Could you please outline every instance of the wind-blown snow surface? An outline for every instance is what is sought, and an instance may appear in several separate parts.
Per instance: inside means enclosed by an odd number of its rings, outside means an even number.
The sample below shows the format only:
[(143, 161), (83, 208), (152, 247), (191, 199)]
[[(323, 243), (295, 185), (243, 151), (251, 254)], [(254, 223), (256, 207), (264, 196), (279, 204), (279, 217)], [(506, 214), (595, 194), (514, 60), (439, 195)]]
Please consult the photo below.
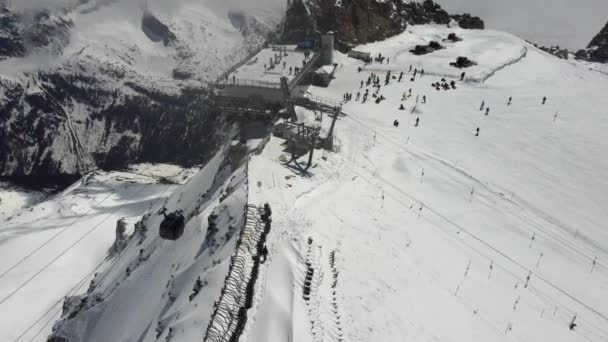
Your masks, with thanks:
[[(133, 231), (135, 223), (158, 202), (164, 199), (193, 174), (194, 170), (185, 170), (169, 165), (137, 165), (129, 171), (117, 172), (95, 172), (59, 194), (55, 195), (40, 203), (14, 212), (7, 218), (0, 220), (0, 317), (10, 318), (10, 324), (3, 324), (0, 330), (0, 341), (13, 341), (33, 325), (19, 340), (45, 340), (55, 319), (59, 318), (63, 296), (82, 293), (95, 273), (104, 270), (99, 265), (108, 255), (114, 241), (117, 221), (123, 218), (127, 221), (127, 235)], [(162, 176), (163, 183), (158, 183)]]
[(0, 222), (5, 220), (13, 214), (23, 208), (26, 208), (35, 204), (43, 200), (46, 196), (44, 192), (35, 191), (12, 186), (10, 183), (0, 182)]
[[(580, 64), (559, 60), (510, 35), (492, 31), (467, 31), (425, 26), (411, 28), (412, 33), (357, 48), (390, 57), (390, 65), (373, 64), (364, 69), (406, 71), (403, 82), (392, 81), (379, 92), (388, 99), (377, 105), (372, 97), (365, 105), (355, 101), (347, 103), (337, 126), (339, 153), (317, 153), (309, 175), (281, 163), (282, 139), (272, 138), (264, 152), (250, 161), (249, 181), (260, 186), (249, 191), (251, 204), (269, 202), (273, 210), (273, 229), (269, 237), (270, 262), (261, 269), (253, 312), (242, 341), (340, 341), (382, 341), (606, 341), (608, 337), (608, 232), (605, 227), (608, 185), (605, 132), (608, 128), (608, 77)], [(370, 71), (357, 72), (360, 62), (338, 55), (336, 78), (328, 89), (310, 88), (311, 94), (338, 99), (346, 92), (363, 92), (359, 82), (368, 78)], [(471, 78), (493, 74), (483, 82), (458, 83), (456, 90), (437, 91), (430, 85), (446, 74), (448, 82), (461, 72), (446, 64), (462, 54), (481, 63), (467, 72)], [(465, 39), (437, 53), (418, 58), (406, 53), (414, 44), (447, 36), (452, 30)], [(313, 270), (310, 300), (302, 299), (307, 262)], [(410, 82), (409, 65), (425, 69), (425, 76)], [(398, 110), (404, 92), (412, 88), (412, 96), (403, 102), (406, 111)], [(491, 108), (487, 117), (479, 108), (482, 101)], [(515, 58), (514, 63), (495, 73), (490, 72)], [(427, 104), (416, 103), (423, 95), (427, 96)], [(394, 119), (401, 121), (398, 129), (392, 125)], [(576, 329), (568, 330), (575, 316)], [(383, 85), (386, 74), (378, 72)], [(526, 57), (516, 58), (526, 48)]]

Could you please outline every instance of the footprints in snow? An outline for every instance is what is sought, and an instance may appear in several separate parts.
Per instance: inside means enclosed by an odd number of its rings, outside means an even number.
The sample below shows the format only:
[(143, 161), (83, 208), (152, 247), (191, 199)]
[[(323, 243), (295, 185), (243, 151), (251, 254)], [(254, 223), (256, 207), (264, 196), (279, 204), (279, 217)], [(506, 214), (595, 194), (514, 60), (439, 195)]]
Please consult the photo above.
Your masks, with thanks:
[(337, 295), (338, 275), (339, 273), (335, 265), (336, 257), (336, 250), (330, 252), (328, 264), (332, 277), (331, 283), (323, 282), (325, 273), (323, 269), (322, 258), (322, 247), (314, 245), (312, 238), (308, 238), (308, 245), (307, 254), (305, 263), (306, 267), (302, 289), (311, 325), (311, 330), (314, 342), (336, 341), (343, 342), (343, 335)]

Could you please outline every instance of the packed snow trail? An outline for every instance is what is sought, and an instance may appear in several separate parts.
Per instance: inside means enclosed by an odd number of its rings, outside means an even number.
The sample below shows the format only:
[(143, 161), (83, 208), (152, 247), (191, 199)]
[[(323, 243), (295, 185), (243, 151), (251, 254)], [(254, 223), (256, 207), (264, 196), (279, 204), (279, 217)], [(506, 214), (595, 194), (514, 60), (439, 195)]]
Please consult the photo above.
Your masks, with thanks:
[[(410, 64), (426, 72), (411, 83), (409, 73), (400, 84), (395, 78), (378, 92), (387, 99), (381, 103), (353, 101), (344, 104), (344, 116), (337, 123), (340, 152), (319, 156), (306, 176), (287, 166), (281, 139), (273, 137), (262, 154), (250, 160), (250, 182), (261, 186), (249, 192), (250, 204), (269, 202), (273, 209), (273, 232), (269, 237), (270, 256), (264, 283), (259, 285), (254, 318), (246, 330), (245, 341), (287, 340), (316, 342), (320, 325), (329, 326), (333, 319), (309, 320), (298, 280), (306, 255), (309, 236), (323, 251), (336, 250), (339, 279), (336, 293), (342, 306), (342, 327), (345, 341), (394, 340), (458, 340), (507, 341), (511, 340), (602, 341), (608, 339), (608, 267), (608, 234), (601, 228), (608, 217), (601, 205), (608, 200), (607, 160), (601, 158), (608, 150), (603, 134), (608, 127), (604, 108), (608, 108), (608, 79), (580, 64), (559, 60), (510, 35), (492, 31), (471, 31), (416, 25), (400, 36), (356, 49), (391, 56), (391, 63), (366, 66), (384, 80), (385, 70), (408, 70)], [(309, 95), (340, 99), (344, 93), (364, 92), (359, 83), (370, 77), (370, 71), (356, 72), (361, 63), (338, 54), (336, 78), (327, 89), (310, 87)], [(468, 78), (484, 75), (501, 65), (510, 64), (479, 85), (459, 81), (460, 71), (447, 65), (462, 54), (480, 63), (466, 72)], [(453, 31), (464, 41), (447, 45), (446, 49), (420, 58), (404, 53), (416, 44), (440, 39)], [(445, 77), (456, 82), (456, 89), (438, 91), (430, 85)], [(482, 101), (491, 108), (487, 117), (478, 107)], [(332, 282), (326, 274), (320, 288)], [(426, 94), (427, 104), (414, 101)], [(322, 290), (319, 296), (331, 296), (331, 290)], [(400, 101), (411, 87), (412, 96)], [(574, 330), (568, 329), (574, 318), (577, 325)], [(525, 48), (525, 59), (516, 57)], [(482, 128), (476, 138), (475, 127)], [(413, 127), (417, 117), (421, 125)], [(397, 119), (400, 127), (390, 124)]]

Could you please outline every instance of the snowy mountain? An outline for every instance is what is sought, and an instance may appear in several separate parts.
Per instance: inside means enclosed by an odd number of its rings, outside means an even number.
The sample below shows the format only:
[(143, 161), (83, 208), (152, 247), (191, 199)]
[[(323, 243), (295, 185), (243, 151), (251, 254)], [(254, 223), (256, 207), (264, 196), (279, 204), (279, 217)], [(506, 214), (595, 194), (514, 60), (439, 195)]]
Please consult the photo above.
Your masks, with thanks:
[(259, 0), (244, 4), (235, 0), (221, 2), (180, 0), (168, 5), (165, 1), (91, 0), (70, 2), (58, 8), (13, 10), (4, 3), (0, 8), (0, 148), (0, 175), (30, 182), (48, 184), (69, 182), (95, 168), (118, 168), (134, 162), (178, 162), (185, 165), (200, 163), (214, 154), (227, 124), (208, 108), (206, 84), (260, 45), (281, 20), (282, 0)]
[[(290, 160), (281, 138), (249, 142), (258, 150), (240, 163), (228, 163), (234, 153), (224, 149), (200, 173), (142, 219), (121, 256), (108, 261), (107, 270), (97, 275), (86, 293), (66, 299), (61, 321), (56, 324), (51, 341), (157, 341), (225, 341), (241, 330), (240, 341), (368, 341), (372, 340), (603, 341), (608, 335), (608, 271), (604, 262), (608, 257), (608, 236), (603, 228), (607, 188), (604, 131), (608, 125), (603, 110), (607, 105), (608, 78), (580, 63), (560, 60), (511, 35), (494, 31), (473, 31), (436, 25), (410, 26), (407, 32), (384, 41), (358, 46), (359, 50), (390, 57), (390, 63), (368, 65), (338, 54), (338, 70), (329, 88), (308, 87), (308, 94), (340, 100), (344, 93), (376, 92), (364, 83), (373, 74), (384, 80), (389, 70), (394, 77), (377, 92), (385, 101), (347, 101), (337, 125), (339, 152), (316, 152), (314, 167), (306, 173)], [(164, 219), (160, 209), (183, 210), (186, 220), (184, 235), (176, 241), (161, 240), (158, 230)], [(261, 207), (266, 202), (272, 209), (272, 224), (266, 241), (268, 259), (261, 258), (254, 247), (259, 214), (245, 205)], [(453, 32), (462, 39), (423, 57), (409, 53), (414, 46), (444, 37)], [(448, 63), (463, 55), (476, 62), (460, 82), (460, 71)], [(251, 260), (254, 268), (241, 267), (238, 260)], [(235, 269), (243, 270), (238, 281), (232, 280)], [(444, 90), (442, 78), (456, 85)], [(300, 107), (298, 115), (316, 116)], [(410, 74), (409, 65), (424, 76)], [(324, 131), (331, 120), (322, 120)], [(407, 76), (398, 82), (401, 71)]]
[[(124, 1), (78, 4), (65, 11), (70, 27), (69, 42), (49, 65), (55, 74), (27, 73), (23, 61), (39, 62), (42, 54), (27, 52), (0, 62), (7, 79), (20, 84), (27, 95), (13, 106), (49, 102), (64, 116), (52, 116), (72, 140), (57, 148), (65, 154), (48, 162), (62, 173), (81, 172), (93, 164), (119, 165), (143, 159), (201, 163), (200, 170), (148, 163), (120, 171), (93, 171), (64, 191), (30, 207), (13, 209), (0, 223), (0, 317), (12, 317), (10, 326), (0, 328), (0, 340), (65, 342), (92, 341), (242, 341), (605, 341), (608, 337), (608, 235), (604, 228), (608, 187), (605, 132), (608, 127), (608, 77), (602, 64), (558, 58), (511, 34), (490, 30), (473, 30), (449, 14), (445, 23), (442, 9), (406, 13), (421, 23), (392, 18), (394, 1), (362, 1), (292, 2), (291, 9), (311, 11), (297, 26), (288, 12), (283, 34), (322, 27), (313, 5), (332, 6), (327, 24), (337, 28), (340, 44), (387, 59), (366, 64), (336, 51), (334, 78), (328, 88), (302, 86), (303, 95), (344, 103), (336, 124), (334, 151), (314, 150), (312, 168), (304, 170), (308, 154), (292, 160), (284, 139), (266, 123), (252, 121), (237, 138), (237, 126), (216, 115), (200, 124), (205, 98), (196, 88), (248, 53), (237, 48), (274, 27), (274, 13), (254, 11), (269, 4), (260, 0), (250, 8), (236, 10), (235, 1), (179, 2), (169, 10), (160, 2), (143, 7)], [(74, 106), (74, 99), (95, 99), (90, 108), (115, 108), (101, 90), (94, 96), (81, 89), (98, 89), (119, 82), (118, 90), (139, 99), (119, 112), (90, 113), (108, 127), (107, 141), (140, 139), (136, 150), (117, 142), (113, 151), (87, 156), (95, 144), (98, 123), (79, 124), (75, 113), (89, 112), (87, 105)], [(333, 118), (296, 106), (297, 121), (319, 125), (321, 135), (327, 134)], [(370, 9), (369, 18), (384, 18), (374, 31), (362, 23), (343, 21), (351, 10), (363, 15), (363, 8), (388, 8), (384, 16)], [(258, 63), (246, 63), (247, 74), (277, 76)], [(141, 111), (146, 129), (133, 130), (132, 113)], [(9, 119), (11, 130), (29, 125), (31, 118)], [(411, 52), (432, 42), (441, 45), (420, 56)], [(393, 23), (404, 23), (400, 32), (386, 33)], [(101, 13), (106, 21), (85, 26)], [(466, 57), (467, 68), (457, 68), (459, 57)], [(71, 45), (86, 41), (79, 55)], [(85, 77), (71, 75), (83, 64)], [(82, 151), (83, 159), (68, 151)]]

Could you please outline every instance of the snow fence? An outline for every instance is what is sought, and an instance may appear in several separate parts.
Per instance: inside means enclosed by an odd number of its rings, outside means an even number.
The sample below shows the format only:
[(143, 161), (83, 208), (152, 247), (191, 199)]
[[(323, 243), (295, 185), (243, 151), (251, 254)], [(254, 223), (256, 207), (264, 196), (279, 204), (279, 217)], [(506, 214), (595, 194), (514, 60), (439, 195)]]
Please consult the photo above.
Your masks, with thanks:
[(265, 247), (266, 239), (271, 227), (271, 211), (268, 203), (262, 208), (250, 205), (246, 206), (246, 221), (238, 241), (235, 255), (231, 257), (228, 273), (218, 301), (214, 303), (214, 311), (206, 331), (204, 342), (237, 342), (245, 327), (247, 320), (247, 312), (252, 306), (253, 302), (254, 288), (259, 272), (259, 265), (265, 261), (267, 253)]

